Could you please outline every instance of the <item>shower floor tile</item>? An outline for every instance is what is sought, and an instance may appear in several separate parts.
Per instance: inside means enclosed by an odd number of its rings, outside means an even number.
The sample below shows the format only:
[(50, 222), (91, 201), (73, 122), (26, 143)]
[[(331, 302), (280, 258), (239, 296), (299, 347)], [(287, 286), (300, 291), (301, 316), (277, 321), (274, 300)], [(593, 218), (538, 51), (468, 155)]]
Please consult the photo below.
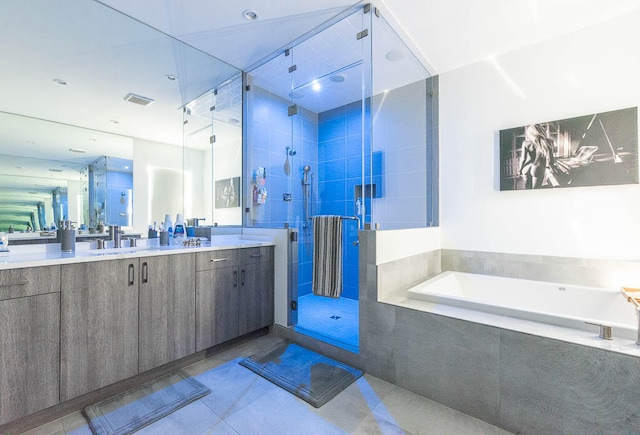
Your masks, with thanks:
[(359, 338), (359, 301), (342, 297), (336, 299), (309, 294), (298, 298), (298, 323), (295, 328), (296, 331), (358, 354)]

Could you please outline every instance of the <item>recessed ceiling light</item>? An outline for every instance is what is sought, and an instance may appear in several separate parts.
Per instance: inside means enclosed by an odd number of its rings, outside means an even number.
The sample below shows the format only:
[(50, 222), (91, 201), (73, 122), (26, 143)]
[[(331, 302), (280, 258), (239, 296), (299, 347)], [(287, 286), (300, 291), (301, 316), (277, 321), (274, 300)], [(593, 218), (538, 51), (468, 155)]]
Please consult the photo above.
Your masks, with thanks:
[(177, 80), (177, 77), (173, 75), (169, 74), (165, 75), (166, 80), (175, 81)]
[(312, 89), (317, 92), (318, 91), (322, 88), (321, 87), (320, 83), (316, 80), (315, 79), (312, 83)]
[(258, 19), (258, 15), (257, 12), (248, 9), (248, 10), (243, 11), (242, 15), (246, 20), (253, 21)]
[(340, 74), (337, 74), (332, 76), (331, 75), (330, 79), (332, 82), (339, 83), (344, 81), (346, 77)]
[(407, 54), (403, 51), (398, 49), (391, 49), (385, 56), (385, 57), (388, 61), (395, 62), (402, 60), (406, 55)]
[(58, 78), (52, 80), (54, 81), (54, 82), (61, 85), (66, 85), (68, 84), (65, 80), (61, 79), (56, 79)]

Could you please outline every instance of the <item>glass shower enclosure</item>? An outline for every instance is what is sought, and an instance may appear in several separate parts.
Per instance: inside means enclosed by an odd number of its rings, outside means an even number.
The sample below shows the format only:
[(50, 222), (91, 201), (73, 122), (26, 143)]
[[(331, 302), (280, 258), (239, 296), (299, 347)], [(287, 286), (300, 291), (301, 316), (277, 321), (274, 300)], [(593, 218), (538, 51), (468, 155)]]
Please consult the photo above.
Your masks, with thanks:
[[(402, 227), (406, 222), (392, 222), (394, 205), (408, 201), (415, 213), (407, 213), (416, 224), (425, 227), (426, 201), (417, 198), (424, 195), (426, 183), (426, 127), (424, 108), (427, 103), (425, 80), (427, 73), (372, 5), (358, 5), (336, 17), (293, 43), (256, 68), (248, 71), (245, 77), (245, 172), (244, 225), (248, 227), (289, 228), (293, 238), (297, 239), (295, 257), (289, 260), (289, 280), (295, 281), (289, 296), (290, 309), (289, 328), (356, 353), (359, 346), (359, 231), (372, 226), (372, 222), (383, 222), (389, 228)], [(342, 289), (340, 297), (332, 298), (314, 295), (312, 281), (314, 265), (314, 215), (340, 216), (342, 224)], [(407, 184), (397, 192), (398, 184), (385, 175), (388, 155), (396, 158), (409, 151), (413, 157), (408, 171), (396, 170), (398, 179)], [(411, 143), (397, 143), (385, 131), (401, 131), (399, 137), (411, 139)], [(396, 80), (376, 80), (376, 69)], [(384, 196), (387, 189), (397, 197)], [(391, 50), (402, 48), (402, 56)], [(379, 140), (373, 137), (377, 125)], [(422, 115), (422, 122), (413, 122)], [(417, 81), (418, 85), (404, 86)]]

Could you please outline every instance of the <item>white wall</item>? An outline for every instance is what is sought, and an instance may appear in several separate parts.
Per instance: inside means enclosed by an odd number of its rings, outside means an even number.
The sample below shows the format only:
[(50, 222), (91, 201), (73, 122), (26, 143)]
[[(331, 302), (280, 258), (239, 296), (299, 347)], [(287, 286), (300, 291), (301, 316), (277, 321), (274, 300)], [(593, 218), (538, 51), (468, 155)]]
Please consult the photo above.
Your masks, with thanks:
[[(133, 154), (134, 165), (133, 172), (134, 187), (133, 200), (133, 208), (134, 230), (145, 234), (147, 227), (155, 221), (159, 223), (163, 221), (165, 213), (169, 213), (174, 224), (177, 213), (183, 213), (184, 202), (183, 193), (183, 151), (181, 147), (138, 139), (134, 139)], [(154, 178), (159, 178), (159, 183), (154, 183)]]
[(531, 191), (499, 191), (498, 138), (499, 130), (529, 124), (563, 119), (640, 105), (640, 14), (636, 13), (555, 39), (440, 75), (441, 248), (585, 257), (640, 257), (640, 185), (581, 187)]

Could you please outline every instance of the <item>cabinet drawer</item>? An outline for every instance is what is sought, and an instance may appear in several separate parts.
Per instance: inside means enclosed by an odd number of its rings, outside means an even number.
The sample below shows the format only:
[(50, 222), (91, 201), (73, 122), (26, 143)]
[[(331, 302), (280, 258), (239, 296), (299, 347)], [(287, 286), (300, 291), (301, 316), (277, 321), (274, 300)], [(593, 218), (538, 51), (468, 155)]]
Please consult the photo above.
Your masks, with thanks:
[(243, 248), (241, 251), (241, 264), (269, 263), (269, 262), (273, 261), (273, 246), (264, 246), (260, 247)]
[(45, 266), (43, 267), (25, 268), (0, 270), (0, 300), (10, 299), (41, 294), (51, 293), (60, 291), (60, 266)]
[(231, 250), (220, 250), (196, 253), (196, 271), (202, 271), (234, 266), (238, 263), (238, 257), (237, 250), (229, 249)]

